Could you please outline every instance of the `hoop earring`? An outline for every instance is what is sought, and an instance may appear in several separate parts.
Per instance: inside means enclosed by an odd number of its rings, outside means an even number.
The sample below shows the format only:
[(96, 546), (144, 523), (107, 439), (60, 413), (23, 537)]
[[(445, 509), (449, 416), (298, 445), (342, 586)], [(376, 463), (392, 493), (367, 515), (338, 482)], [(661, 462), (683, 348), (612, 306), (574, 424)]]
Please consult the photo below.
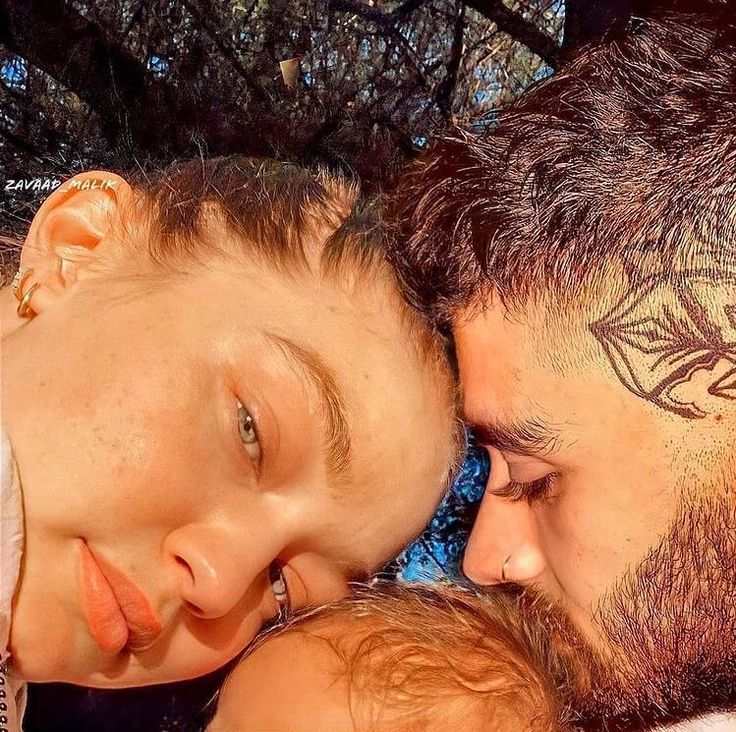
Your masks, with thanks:
[(30, 306), (30, 301), (32, 296), (38, 287), (40, 287), (40, 283), (35, 282), (20, 299), (17, 311), (18, 316), (22, 318), (30, 318), (34, 317), (35, 313)]
[(34, 271), (32, 268), (22, 268), (21, 266), (15, 274), (11, 284), (11, 287), (13, 294), (17, 300), (22, 300), (22, 295), (23, 285), (25, 281)]

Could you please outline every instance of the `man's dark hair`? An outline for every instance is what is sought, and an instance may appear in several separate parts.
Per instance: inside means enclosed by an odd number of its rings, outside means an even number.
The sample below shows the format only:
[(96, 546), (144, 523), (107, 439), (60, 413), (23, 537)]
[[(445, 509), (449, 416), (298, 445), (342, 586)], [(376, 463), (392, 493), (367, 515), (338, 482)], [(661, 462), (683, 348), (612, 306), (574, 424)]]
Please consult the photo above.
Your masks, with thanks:
[(686, 268), (720, 267), (718, 260), (732, 261), (736, 236), (736, 26), (732, 7), (705, 3), (700, 13), (661, 11), (646, 19), (633, 19), (622, 34), (584, 49), (554, 76), (533, 87), (505, 111), (497, 128), (481, 137), (458, 131), (441, 141), (402, 185), (398, 207), (404, 229), (392, 256), (409, 299), (439, 325), (448, 326), (457, 310), (473, 305), (493, 288), (506, 305), (522, 306), (531, 298), (550, 294), (564, 301), (592, 278), (601, 278), (612, 263), (630, 270), (642, 265), (651, 272), (677, 260)]

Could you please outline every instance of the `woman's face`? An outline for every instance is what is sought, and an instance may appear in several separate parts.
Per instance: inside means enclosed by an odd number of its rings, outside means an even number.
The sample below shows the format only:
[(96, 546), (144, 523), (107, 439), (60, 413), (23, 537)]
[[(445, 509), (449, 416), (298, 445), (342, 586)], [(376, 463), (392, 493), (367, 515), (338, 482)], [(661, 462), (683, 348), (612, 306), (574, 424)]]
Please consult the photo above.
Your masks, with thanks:
[(102, 687), (122, 687), (180, 680), (209, 672), (233, 657), (279, 609), (273, 585), (281, 566), (293, 608), (343, 596), (350, 578), (373, 571), (421, 529), (441, 495), (453, 455), (451, 405), (444, 382), (417, 356), (393, 300), (379, 282), (353, 294), (327, 282), (279, 276), (260, 267), (230, 261), (200, 267), (184, 277), (140, 281), (97, 275), (82, 279), (3, 342), (2, 417), (12, 443), (23, 488), (26, 543), (12, 626), (11, 649), (21, 676), (34, 681), (63, 681)]

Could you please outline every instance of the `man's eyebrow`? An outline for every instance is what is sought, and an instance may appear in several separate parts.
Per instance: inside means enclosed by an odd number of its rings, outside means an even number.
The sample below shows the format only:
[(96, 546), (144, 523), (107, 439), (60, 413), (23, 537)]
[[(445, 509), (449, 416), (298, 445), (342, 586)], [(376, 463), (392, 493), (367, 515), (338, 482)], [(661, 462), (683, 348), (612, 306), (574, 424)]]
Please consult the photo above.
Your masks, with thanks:
[(559, 448), (561, 441), (561, 437), (558, 431), (550, 425), (541, 422), (536, 419), (523, 422), (503, 424), (489, 421), (475, 421), (468, 424), (469, 429), (476, 435), (480, 443), (486, 445), (518, 454), (543, 455), (549, 454)]
[(345, 477), (350, 467), (352, 449), (344, 399), (333, 370), (327, 365), (317, 352), (310, 348), (300, 345), (285, 337), (266, 332), (265, 336), (281, 349), (288, 358), (295, 361), (315, 388), (320, 398), (325, 427), (326, 456), (325, 460), (328, 476), (336, 480)]

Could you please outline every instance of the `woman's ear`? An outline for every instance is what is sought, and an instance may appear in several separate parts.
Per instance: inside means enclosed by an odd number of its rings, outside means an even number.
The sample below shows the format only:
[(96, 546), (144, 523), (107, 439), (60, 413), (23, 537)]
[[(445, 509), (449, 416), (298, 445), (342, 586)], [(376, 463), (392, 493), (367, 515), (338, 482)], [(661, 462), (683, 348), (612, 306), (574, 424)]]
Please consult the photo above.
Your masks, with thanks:
[(110, 226), (118, 210), (132, 195), (132, 190), (128, 183), (118, 175), (105, 171), (88, 171), (77, 175), (66, 181), (45, 200), (35, 215), (21, 253), (22, 270), (33, 270), (28, 279), (28, 285), (38, 283), (33, 297), (32, 306), (34, 312), (40, 313), (69, 292), (69, 288), (92, 262), (99, 261), (110, 255), (114, 248), (105, 240), (110, 232)]

